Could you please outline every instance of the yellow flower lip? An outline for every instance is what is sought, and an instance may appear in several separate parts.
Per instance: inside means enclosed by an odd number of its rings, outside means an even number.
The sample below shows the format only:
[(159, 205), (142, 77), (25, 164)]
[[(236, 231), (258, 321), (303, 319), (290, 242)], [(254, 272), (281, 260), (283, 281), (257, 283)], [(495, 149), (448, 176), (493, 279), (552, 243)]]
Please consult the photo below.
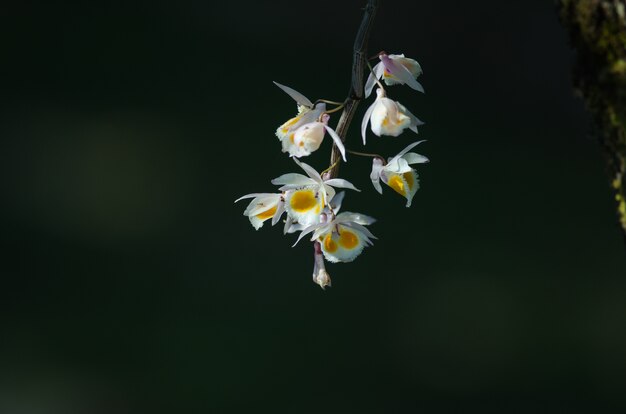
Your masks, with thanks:
[(294, 192), (290, 199), (290, 206), (294, 211), (302, 213), (306, 212), (314, 208), (318, 204), (318, 200), (315, 195), (315, 192), (311, 189), (305, 189)]
[(339, 243), (341, 246), (347, 249), (353, 249), (359, 245), (359, 240), (358, 236), (354, 233), (350, 231), (344, 229), (340, 234)]
[(324, 245), (324, 248), (327, 252), (332, 253), (336, 252), (338, 249), (337, 243), (332, 239), (332, 235), (331, 234), (327, 234), (323, 241)]
[(401, 195), (406, 197), (406, 191), (405, 184), (401, 177), (398, 175), (394, 175), (389, 178), (389, 179), (387, 184), (395, 191)]
[(277, 208), (277, 206), (275, 206), (267, 210), (256, 215), (256, 217), (262, 220), (265, 220), (270, 218), (273, 217), (276, 212)]

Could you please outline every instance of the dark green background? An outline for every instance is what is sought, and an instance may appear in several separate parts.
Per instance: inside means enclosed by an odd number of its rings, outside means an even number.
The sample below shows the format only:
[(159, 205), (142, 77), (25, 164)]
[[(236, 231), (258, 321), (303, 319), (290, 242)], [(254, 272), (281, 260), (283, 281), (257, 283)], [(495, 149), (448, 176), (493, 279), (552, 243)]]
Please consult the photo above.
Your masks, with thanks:
[[(422, 185), (410, 209), (389, 189), (380, 197), (368, 182), (370, 160), (351, 157), (340, 173), (364, 191), (349, 194), (343, 206), (378, 218), (371, 229), (380, 239), (352, 264), (328, 265), (334, 286), (324, 292), (311, 282), (312, 252), (305, 242), (291, 249), (294, 238), (266, 225), (256, 233), (233, 200), (246, 193), (274, 191), (269, 179), (298, 169), (281, 151), (273, 130), (296, 112), (294, 103), (270, 82), (286, 83), (312, 98), (343, 99), (348, 90), (353, 39), (360, 21), (362, 1), (300, 3), (288, 1), (189, 1), (138, 3), (35, 3), (28, 0), (2, 6), (0, 86), (2, 260), (0, 266), (0, 413), (138, 413), (143, 412), (272, 413), (605, 413), (626, 411), (626, 254), (617, 227), (601, 153), (581, 101), (573, 96), (570, 83), (571, 52), (551, 1), (383, 1), (372, 35), (369, 52), (404, 53), (423, 64), (425, 96), (397, 86), (388, 92), (426, 122), (418, 137), (429, 140), (418, 148), (432, 163), (419, 167)], [(417, 138), (408, 132), (397, 138), (370, 136), (367, 150), (392, 155)], [(328, 163), (329, 140), (307, 162), (322, 170)], [(362, 151), (357, 118), (349, 132), (348, 147)]]

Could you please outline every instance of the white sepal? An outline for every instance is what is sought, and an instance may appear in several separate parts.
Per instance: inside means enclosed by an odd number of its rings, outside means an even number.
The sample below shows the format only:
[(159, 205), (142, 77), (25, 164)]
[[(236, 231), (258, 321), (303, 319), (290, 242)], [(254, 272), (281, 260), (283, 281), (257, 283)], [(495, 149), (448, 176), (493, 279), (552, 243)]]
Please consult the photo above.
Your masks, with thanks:
[(382, 187), (380, 184), (380, 177), (383, 167), (382, 160), (379, 158), (374, 158), (372, 162), (372, 170), (370, 176), (370, 178), (375, 189), (382, 195)]
[(345, 148), (341, 139), (337, 133), (331, 128), (326, 125), (324, 125), (325, 129), (326, 129), (336, 145), (340, 152), (345, 163), (346, 161), (347, 163), (346, 157)]
[(281, 89), (296, 101), (300, 105), (307, 106), (305, 107), (312, 108), (314, 106), (312, 102), (302, 94), (295, 90), (287, 86), (278, 83), (274, 81), (273, 83)]
[(368, 108), (365, 113), (361, 124), (361, 133), (363, 141), (363, 145), (366, 145), (366, 132), (368, 123), (370, 120), (372, 113), (377, 105), (377, 101), (374, 101)]
[(384, 66), (382, 62), (378, 62), (372, 69), (369, 75), (364, 88), (365, 98), (369, 97), (373, 89), (376, 84), (376, 79), (380, 79), (382, 77), (384, 70)]
[(288, 173), (280, 176), (276, 178), (271, 180), (271, 183), (275, 185), (300, 186), (310, 185), (315, 183), (312, 179), (305, 176), (301, 174), (295, 173)]
[(281, 197), (277, 205), (277, 208), (275, 213), (272, 219), (271, 225), (273, 226), (280, 221), (280, 217), (282, 216), (285, 211), (285, 202), (284, 197), (281, 196)]
[(356, 188), (353, 184), (348, 181), (344, 179), (337, 178), (333, 178), (325, 181), (325, 184), (334, 187), (341, 188), (345, 188), (353, 190), (360, 192), (360, 190)]

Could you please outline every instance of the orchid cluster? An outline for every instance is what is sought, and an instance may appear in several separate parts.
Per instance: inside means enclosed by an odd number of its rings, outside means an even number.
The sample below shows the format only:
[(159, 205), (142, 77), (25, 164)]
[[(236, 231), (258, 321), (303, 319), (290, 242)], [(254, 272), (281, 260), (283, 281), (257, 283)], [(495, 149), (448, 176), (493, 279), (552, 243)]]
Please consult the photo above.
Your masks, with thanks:
[[(329, 124), (331, 114), (343, 108), (345, 104), (321, 99), (313, 102), (292, 88), (273, 82), (297, 102), (298, 114), (281, 125), (276, 131), (283, 152), (287, 153), (306, 175), (298, 173), (287, 173), (270, 181), (279, 187), (276, 193), (255, 193), (246, 195), (236, 200), (252, 199), (243, 214), (248, 217), (253, 227), (258, 230), (268, 219), (274, 225), (283, 220), (283, 234), (300, 233), (294, 245), (306, 237), (313, 243), (314, 251), (313, 281), (323, 288), (332, 284), (324, 262), (352, 262), (376, 238), (366, 226), (376, 222), (374, 218), (360, 213), (339, 212), (346, 192), (335, 189), (359, 190), (349, 181), (331, 176), (334, 165), (321, 172), (298, 159), (308, 156), (319, 149), (327, 132), (339, 151), (344, 162), (347, 162), (346, 153), (373, 157), (370, 178), (375, 189), (382, 194), (381, 181), (406, 199), (406, 207), (410, 206), (419, 186), (418, 173), (411, 165), (429, 162), (426, 157), (410, 151), (423, 141), (413, 142), (395, 156), (386, 159), (375, 154), (367, 154), (346, 150), (343, 140)], [(369, 97), (377, 85), (376, 98), (366, 111), (361, 126), (362, 141), (365, 146), (368, 123), (373, 134), (379, 137), (384, 135), (398, 137), (406, 128), (418, 134), (417, 127), (424, 124), (400, 103), (389, 98), (381, 81), (388, 85), (407, 85), (414, 90), (425, 92), (416, 78), (421, 74), (421, 67), (415, 60), (399, 55), (381, 53), (377, 56), (381, 61), (372, 68), (364, 88), (365, 98)], [(333, 109), (327, 109), (327, 105), (335, 105)]]

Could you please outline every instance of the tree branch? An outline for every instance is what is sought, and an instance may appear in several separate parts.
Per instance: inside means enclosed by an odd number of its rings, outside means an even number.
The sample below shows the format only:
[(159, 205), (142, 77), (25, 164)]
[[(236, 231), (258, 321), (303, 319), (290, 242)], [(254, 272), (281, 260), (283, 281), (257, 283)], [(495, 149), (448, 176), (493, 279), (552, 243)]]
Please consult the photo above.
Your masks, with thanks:
[[(368, 0), (360, 27), (356, 37), (353, 49), (353, 55), (352, 76), (350, 89), (348, 97), (345, 102), (345, 106), (338, 123), (336, 129), (337, 134), (341, 137), (342, 142), (345, 142), (348, 129), (354, 116), (359, 103), (363, 99), (364, 95), (363, 87), (364, 83), (364, 73), (367, 66), (367, 48), (369, 37), (379, 2), (378, 0)], [(328, 173), (329, 177), (333, 178), (337, 176), (339, 167), (341, 160), (341, 155), (336, 145), (333, 145), (330, 163), (333, 166)]]
[(584, 98), (587, 108), (592, 115), (597, 128), (597, 137), (603, 149), (611, 186), (615, 196), (617, 215), (624, 239), (626, 241), (626, 20), (626, 2), (622, 0), (557, 0), (562, 23), (568, 29), (572, 46), (577, 50), (577, 60), (573, 72), (574, 89)]

